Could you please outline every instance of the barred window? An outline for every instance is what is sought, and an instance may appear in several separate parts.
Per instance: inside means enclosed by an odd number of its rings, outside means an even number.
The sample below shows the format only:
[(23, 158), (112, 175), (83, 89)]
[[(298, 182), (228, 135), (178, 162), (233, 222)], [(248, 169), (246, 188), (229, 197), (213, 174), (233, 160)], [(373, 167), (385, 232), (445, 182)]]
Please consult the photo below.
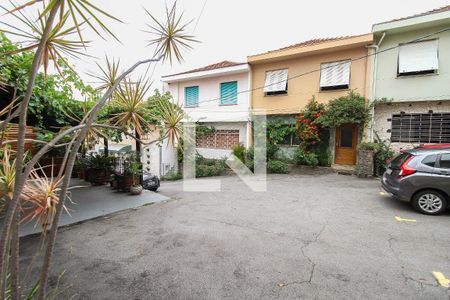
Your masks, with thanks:
[(450, 113), (435, 113), (419, 114), (396, 114), (392, 116), (391, 135), (391, 142), (416, 143), (450, 143)]

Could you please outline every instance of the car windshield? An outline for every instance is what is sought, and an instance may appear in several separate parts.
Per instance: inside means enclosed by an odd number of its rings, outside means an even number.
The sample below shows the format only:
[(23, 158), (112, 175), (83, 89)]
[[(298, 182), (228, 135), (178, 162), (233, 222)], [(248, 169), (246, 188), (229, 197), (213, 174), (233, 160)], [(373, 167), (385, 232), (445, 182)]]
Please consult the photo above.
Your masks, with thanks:
[(404, 152), (399, 155), (394, 159), (391, 162), (391, 168), (394, 169), (399, 169), (400, 167), (411, 155), (410, 153)]

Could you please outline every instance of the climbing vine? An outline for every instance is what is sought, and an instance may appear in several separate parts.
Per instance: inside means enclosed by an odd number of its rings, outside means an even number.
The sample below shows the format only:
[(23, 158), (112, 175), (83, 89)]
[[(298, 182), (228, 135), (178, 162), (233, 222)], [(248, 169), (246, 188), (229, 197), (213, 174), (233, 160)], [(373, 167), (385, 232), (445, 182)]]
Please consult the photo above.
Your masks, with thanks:
[(297, 118), (296, 125), (296, 129), (297, 133), (300, 143), (300, 148), (307, 149), (319, 143), (320, 141), (320, 135), (319, 133), (321, 125), (317, 123), (317, 119), (321, 118), (325, 110), (325, 106), (317, 102), (313, 96), (304, 109), (300, 112)]

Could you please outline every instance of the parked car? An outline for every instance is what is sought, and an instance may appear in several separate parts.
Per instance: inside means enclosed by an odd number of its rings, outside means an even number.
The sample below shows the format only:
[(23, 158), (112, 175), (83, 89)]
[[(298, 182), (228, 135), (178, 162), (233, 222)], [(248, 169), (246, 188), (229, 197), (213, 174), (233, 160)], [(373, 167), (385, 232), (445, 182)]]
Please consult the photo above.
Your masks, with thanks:
[(450, 200), (450, 145), (427, 145), (403, 152), (392, 160), (382, 178), (382, 185), (384, 189), (396, 198), (402, 201), (410, 202), (415, 209), (423, 214), (434, 215), (440, 214), (449, 208)]
[(143, 175), (143, 188), (148, 190), (156, 192), (160, 186), (160, 180), (157, 176), (147, 172), (144, 172)]

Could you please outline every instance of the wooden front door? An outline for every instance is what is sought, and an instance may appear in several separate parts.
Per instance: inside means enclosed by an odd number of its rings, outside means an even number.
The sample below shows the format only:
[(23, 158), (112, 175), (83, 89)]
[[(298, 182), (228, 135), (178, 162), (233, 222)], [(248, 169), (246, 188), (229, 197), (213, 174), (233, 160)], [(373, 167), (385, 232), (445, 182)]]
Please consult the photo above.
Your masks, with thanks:
[(337, 128), (336, 129), (335, 154), (335, 164), (348, 165), (355, 165), (356, 163), (357, 152), (358, 132), (358, 127), (353, 124), (344, 124)]

